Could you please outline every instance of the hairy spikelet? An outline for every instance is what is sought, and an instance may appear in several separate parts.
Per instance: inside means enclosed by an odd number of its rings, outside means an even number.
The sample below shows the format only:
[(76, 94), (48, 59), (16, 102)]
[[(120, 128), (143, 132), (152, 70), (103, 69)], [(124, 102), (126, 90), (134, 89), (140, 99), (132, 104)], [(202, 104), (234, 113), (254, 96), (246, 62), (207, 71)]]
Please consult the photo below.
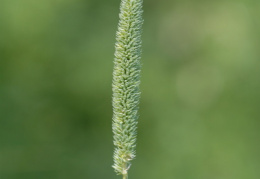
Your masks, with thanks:
[(127, 171), (130, 166), (130, 161), (135, 158), (136, 139), (137, 131), (138, 107), (140, 95), (139, 87), (140, 81), (140, 75), (141, 41), (141, 30), (143, 21), (142, 18), (142, 0), (122, 0), (121, 4), (119, 17), (120, 19), (118, 29), (116, 36), (117, 41), (115, 46), (116, 50), (115, 53), (113, 77), (113, 123), (114, 143), (115, 147), (114, 154), (114, 163), (113, 167), (117, 174), (127, 175)]

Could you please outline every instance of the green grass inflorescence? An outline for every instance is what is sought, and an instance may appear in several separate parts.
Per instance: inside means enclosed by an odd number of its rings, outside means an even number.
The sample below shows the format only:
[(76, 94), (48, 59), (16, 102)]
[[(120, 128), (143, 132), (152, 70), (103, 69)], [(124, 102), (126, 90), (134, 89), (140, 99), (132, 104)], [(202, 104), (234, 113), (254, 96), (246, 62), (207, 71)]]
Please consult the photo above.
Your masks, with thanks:
[(140, 72), (141, 66), (140, 62), (141, 56), (141, 34), (143, 21), (142, 16), (143, 11), (142, 8), (143, 0), (122, 0), (120, 8), (120, 13), (119, 17), (120, 19), (116, 36), (115, 54), (112, 90), (113, 88), (113, 123), (114, 143), (115, 147), (114, 154), (114, 163), (113, 167), (117, 174), (122, 174), (124, 179), (127, 178), (127, 172), (130, 166), (130, 161), (135, 158), (135, 154), (137, 130), (138, 109), (140, 94), (139, 86), (140, 84)]

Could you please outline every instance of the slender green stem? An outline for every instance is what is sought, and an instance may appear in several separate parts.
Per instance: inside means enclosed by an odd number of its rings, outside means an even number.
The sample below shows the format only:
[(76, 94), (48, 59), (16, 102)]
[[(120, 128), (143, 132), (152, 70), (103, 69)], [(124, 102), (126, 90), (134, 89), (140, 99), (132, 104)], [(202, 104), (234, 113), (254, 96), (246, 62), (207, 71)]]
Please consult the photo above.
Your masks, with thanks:
[(123, 175), (123, 179), (128, 179), (128, 174), (127, 173)]

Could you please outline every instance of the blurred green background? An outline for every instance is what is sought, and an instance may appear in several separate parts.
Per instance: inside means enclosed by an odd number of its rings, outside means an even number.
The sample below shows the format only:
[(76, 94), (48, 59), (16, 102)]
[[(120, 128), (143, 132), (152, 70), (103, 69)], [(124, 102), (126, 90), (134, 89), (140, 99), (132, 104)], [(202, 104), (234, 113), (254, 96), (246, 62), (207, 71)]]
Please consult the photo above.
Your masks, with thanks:
[[(137, 159), (133, 161), (128, 179), (259, 179), (260, 175), (260, 130), (260, 79), (260, 0), (222, 0), (218, 1), (200, 0), (172, 0), (164, 1), (144, 0), (144, 18), (142, 72), (140, 115), (138, 133)], [(117, 28), (120, 0), (0, 0), (0, 179), (107, 179), (118, 178), (112, 168), (113, 148), (111, 126), (112, 111), (111, 102), (111, 89), (115, 35)]]

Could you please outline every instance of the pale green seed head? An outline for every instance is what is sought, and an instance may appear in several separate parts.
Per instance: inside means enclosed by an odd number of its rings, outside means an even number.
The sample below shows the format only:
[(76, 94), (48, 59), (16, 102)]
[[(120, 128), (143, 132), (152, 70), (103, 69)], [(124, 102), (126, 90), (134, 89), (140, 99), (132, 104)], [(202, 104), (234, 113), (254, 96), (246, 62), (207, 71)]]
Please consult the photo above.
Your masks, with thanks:
[(140, 70), (141, 66), (140, 62), (141, 54), (141, 32), (143, 20), (142, 19), (142, 0), (122, 0), (120, 8), (120, 13), (119, 17), (120, 19), (116, 36), (115, 54), (112, 90), (113, 88), (113, 123), (114, 143), (115, 147), (114, 154), (114, 163), (113, 167), (118, 174), (126, 175), (130, 165), (130, 161), (135, 158), (136, 138), (137, 130), (138, 108), (140, 93), (139, 89), (140, 79)]

